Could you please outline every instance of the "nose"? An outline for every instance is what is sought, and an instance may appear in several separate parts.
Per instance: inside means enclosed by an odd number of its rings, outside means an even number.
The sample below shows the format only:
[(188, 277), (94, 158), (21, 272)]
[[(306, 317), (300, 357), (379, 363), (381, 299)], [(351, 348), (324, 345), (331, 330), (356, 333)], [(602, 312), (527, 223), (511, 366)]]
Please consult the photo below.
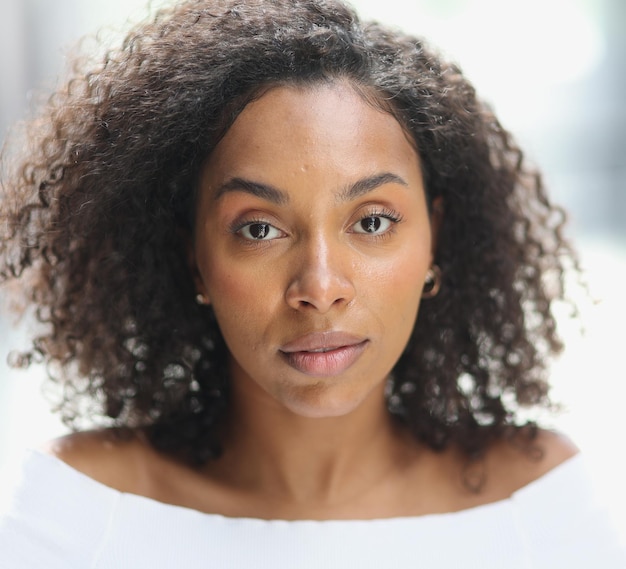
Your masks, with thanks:
[(341, 250), (341, 244), (331, 245), (328, 240), (320, 238), (308, 243), (295, 253), (296, 259), (293, 263), (293, 272), (285, 294), (287, 304), (294, 309), (301, 310), (311, 309), (323, 313), (328, 312), (331, 308), (349, 304), (355, 297), (355, 288), (350, 273), (350, 259), (346, 258), (346, 252)]

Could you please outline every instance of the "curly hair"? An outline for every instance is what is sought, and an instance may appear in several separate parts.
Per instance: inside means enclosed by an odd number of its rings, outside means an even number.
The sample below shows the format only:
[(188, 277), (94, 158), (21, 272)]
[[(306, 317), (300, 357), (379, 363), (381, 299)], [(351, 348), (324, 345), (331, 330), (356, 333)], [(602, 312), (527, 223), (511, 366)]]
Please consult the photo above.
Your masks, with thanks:
[(548, 359), (561, 349), (550, 304), (564, 297), (563, 277), (573, 253), (561, 233), (565, 214), (548, 200), (539, 174), (528, 166), (520, 150), (457, 67), (442, 60), (420, 40), (376, 23), (361, 22), (353, 10), (334, 0), (186, 0), (158, 12), (154, 18), (131, 31), (119, 49), (109, 51), (100, 63), (78, 60), (67, 83), (50, 97), (38, 118), (29, 122), (28, 147), (20, 161), (4, 160), (5, 174), (1, 207), (0, 282), (19, 281), (43, 328), (17, 363), (45, 362), (51, 379), (63, 386), (59, 409), (69, 426), (93, 416), (108, 426), (145, 428), (155, 448), (179, 455), (198, 465), (220, 454), (219, 421), (228, 411), (228, 352), (210, 309), (196, 305), (194, 286), (186, 260), (184, 236), (191, 228), (199, 168), (247, 103), (274, 85), (348, 81), (371, 103), (392, 114), (412, 137), (421, 159), (428, 202), (440, 196), (445, 206), (435, 259), (442, 272), (440, 294), (422, 303), (409, 343), (394, 368), (387, 397), (390, 411), (406, 424), (418, 440), (438, 450), (454, 443), (469, 456), (478, 456), (492, 442), (527, 424), (520, 413), (526, 408), (550, 406), (546, 376)]

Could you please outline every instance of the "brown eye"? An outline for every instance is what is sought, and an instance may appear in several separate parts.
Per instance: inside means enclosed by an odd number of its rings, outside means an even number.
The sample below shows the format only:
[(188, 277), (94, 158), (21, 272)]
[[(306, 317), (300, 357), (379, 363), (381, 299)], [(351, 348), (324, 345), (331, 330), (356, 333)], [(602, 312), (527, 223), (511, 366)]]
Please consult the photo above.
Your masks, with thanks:
[(365, 217), (360, 220), (353, 226), (353, 230), (357, 233), (368, 234), (378, 234), (386, 232), (392, 226), (392, 220), (383, 216), (375, 215)]
[(244, 226), (239, 230), (239, 234), (246, 239), (253, 240), (268, 240), (275, 239), (281, 236), (281, 233), (278, 229), (267, 223), (259, 222), (253, 222)]

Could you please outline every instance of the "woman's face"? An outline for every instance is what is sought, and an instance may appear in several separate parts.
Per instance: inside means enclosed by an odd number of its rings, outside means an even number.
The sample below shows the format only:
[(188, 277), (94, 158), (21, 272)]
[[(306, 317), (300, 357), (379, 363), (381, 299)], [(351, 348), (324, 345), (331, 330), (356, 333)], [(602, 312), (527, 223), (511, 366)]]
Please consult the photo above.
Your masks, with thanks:
[(349, 85), (341, 83), (314, 87), (275, 87), (245, 108), (205, 164), (201, 178), (194, 242), (194, 260), (198, 290), (208, 297), (231, 355), (231, 369), (235, 392), (251, 391), (298, 414), (310, 417), (337, 416), (351, 412), (369, 397), (382, 397), (385, 380), (406, 345), (415, 322), (426, 272), (431, 262), (432, 237), (418, 157), (397, 120), (367, 104)]

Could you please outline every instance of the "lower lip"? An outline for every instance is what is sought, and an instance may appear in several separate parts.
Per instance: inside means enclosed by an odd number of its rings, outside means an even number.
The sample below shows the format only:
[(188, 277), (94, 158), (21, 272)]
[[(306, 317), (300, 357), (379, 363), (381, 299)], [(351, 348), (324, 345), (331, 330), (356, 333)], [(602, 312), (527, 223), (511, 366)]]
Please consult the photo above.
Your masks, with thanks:
[(304, 374), (316, 376), (333, 376), (342, 373), (355, 363), (366, 348), (367, 340), (358, 344), (347, 346), (343, 346), (336, 349), (325, 352), (306, 352), (308, 351), (286, 353), (282, 352), (283, 356), (289, 365)]

